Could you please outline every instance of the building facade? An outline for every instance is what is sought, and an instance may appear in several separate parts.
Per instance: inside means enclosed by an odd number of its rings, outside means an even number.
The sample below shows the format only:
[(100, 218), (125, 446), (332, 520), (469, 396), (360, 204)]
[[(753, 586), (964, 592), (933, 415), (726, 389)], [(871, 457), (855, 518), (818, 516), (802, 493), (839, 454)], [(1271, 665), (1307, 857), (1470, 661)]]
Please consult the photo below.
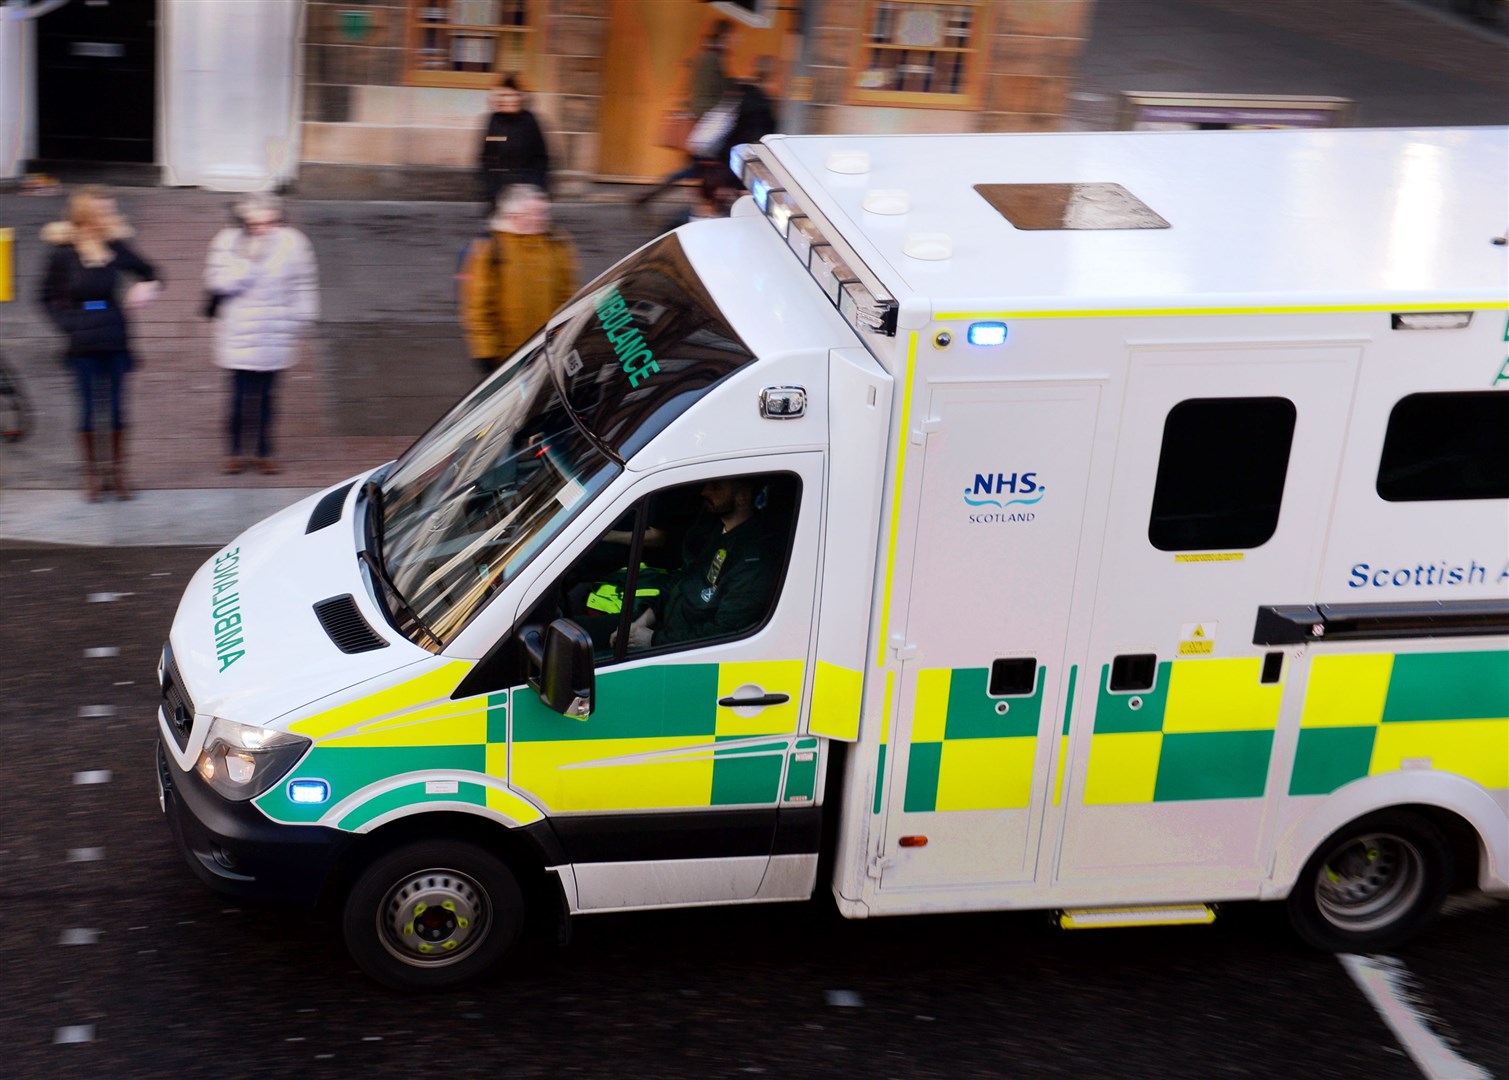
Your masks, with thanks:
[[(295, 182), (304, 193), (378, 197), (463, 197), (475, 190), (473, 173), (489, 90), (505, 73), (519, 76), (549, 141), (555, 175), (563, 186), (591, 179), (649, 180), (677, 168), (684, 155), (660, 143), (663, 118), (684, 102), (692, 64), (709, 25), (721, 18), (736, 26), (724, 68), (740, 78), (766, 66), (765, 88), (778, 103), (781, 129), (795, 133), (1045, 130), (1060, 126), (1095, 0), (319, 0), (117, 0), (106, 8), (41, 0), (0, 0), (0, 10), (16, 16), (0, 75), (17, 88), (0, 107), (0, 131), (15, 131), (8, 175), (56, 144), (60, 101), (104, 92), (129, 57), (104, 32), (135, 35), (128, 49), (139, 69), (143, 48), (157, 71), (151, 122), (132, 152), (161, 166), (164, 182), (238, 189)], [(86, 139), (69, 144), (87, 156), (112, 152)], [(50, 9), (20, 29), (19, 12)], [(38, 61), (38, 42), (59, 38)]]

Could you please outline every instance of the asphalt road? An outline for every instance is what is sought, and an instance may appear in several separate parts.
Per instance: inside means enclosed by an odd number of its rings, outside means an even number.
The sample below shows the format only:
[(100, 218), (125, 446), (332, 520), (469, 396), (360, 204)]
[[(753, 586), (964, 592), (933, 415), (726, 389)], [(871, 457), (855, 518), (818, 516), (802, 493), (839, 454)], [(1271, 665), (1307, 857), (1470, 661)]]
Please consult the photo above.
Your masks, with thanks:
[[(346, 958), (334, 924), (302, 913), (237, 905), (203, 888), (180, 859), (158, 809), (151, 760), (155, 726), (155, 661), (180, 591), (207, 549), (85, 549), (0, 547), (0, 902), (8, 917), (0, 942), (0, 1073), (8, 1077), (615, 1077), (1209, 1077), (1412, 1078), (1422, 1074), (1336, 958), (1304, 950), (1274, 907), (1234, 906), (1211, 928), (1062, 933), (1034, 914), (843, 921), (824, 903), (582, 918), (566, 950), (539, 949), (488, 986), (425, 998), (387, 992), (366, 980)], [(1503, 988), (1509, 960), (1509, 904), (1474, 905), (1448, 918), (1399, 956), (1416, 1009), (1467, 1063), (1509, 1079)]]

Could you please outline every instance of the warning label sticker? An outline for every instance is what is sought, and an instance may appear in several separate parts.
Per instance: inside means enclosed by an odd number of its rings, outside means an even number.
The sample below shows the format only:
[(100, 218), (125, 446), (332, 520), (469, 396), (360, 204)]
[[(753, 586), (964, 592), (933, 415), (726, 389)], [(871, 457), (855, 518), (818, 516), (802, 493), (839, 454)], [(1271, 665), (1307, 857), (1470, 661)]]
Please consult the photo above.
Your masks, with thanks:
[(1179, 656), (1198, 656), (1211, 654), (1214, 649), (1218, 623), (1213, 621), (1184, 624), (1181, 629), (1180, 640), (1177, 652)]

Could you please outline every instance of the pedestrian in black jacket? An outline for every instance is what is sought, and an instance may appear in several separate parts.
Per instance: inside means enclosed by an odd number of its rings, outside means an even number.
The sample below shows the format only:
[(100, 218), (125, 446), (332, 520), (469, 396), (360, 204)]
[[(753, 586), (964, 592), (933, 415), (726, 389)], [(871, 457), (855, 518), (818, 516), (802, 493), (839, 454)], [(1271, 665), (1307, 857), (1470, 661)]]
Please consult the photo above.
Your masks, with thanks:
[[(98, 502), (104, 490), (112, 490), (120, 500), (133, 497), (125, 477), (124, 433), (126, 425), (123, 391), (124, 378), (133, 366), (125, 311), (154, 299), (161, 283), (156, 270), (125, 242), (131, 233), (106, 190), (91, 186), (78, 189), (68, 201), (68, 220), (47, 224), (41, 235), (52, 246), (42, 280), (40, 299), (53, 323), (66, 335), (65, 357), (75, 373), (80, 406), (79, 432), (84, 464), (85, 498)], [(96, 391), (109, 387), (111, 462), (103, 476), (98, 468), (94, 439)], [(122, 278), (128, 275), (140, 280), (126, 289)]]
[(481, 145), (479, 164), (487, 211), (490, 215), (500, 193), (505, 187), (515, 184), (529, 184), (548, 192), (549, 159), (547, 146), (536, 118), (524, 105), (524, 94), (516, 77), (510, 74), (504, 78), (488, 100), (492, 109)]
[(774, 57), (762, 56), (757, 59), (754, 72), (749, 78), (736, 81), (727, 98), (737, 103), (734, 122), (728, 133), (718, 145), (711, 159), (704, 163), (702, 178), (702, 217), (725, 215), (740, 192), (739, 183), (729, 164), (730, 154), (735, 145), (755, 143), (779, 129), (775, 103), (763, 88), (769, 81), (774, 69)]

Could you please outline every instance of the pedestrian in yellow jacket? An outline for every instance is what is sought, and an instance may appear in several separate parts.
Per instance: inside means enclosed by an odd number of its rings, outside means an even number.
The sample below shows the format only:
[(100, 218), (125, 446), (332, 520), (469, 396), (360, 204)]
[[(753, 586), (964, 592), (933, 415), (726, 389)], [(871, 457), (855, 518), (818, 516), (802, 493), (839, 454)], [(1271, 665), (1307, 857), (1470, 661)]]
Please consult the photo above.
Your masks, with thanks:
[(496, 370), (500, 363), (546, 323), (547, 319), (577, 291), (577, 266), (574, 246), (568, 236), (550, 228), (550, 203), (545, 191), (532, 185), (519, 184), (506, 187), (499, 196), (496, 212), (489, 222), (490, 236), (472, 242), (461, 269), (459, 294), (460, 318), (470, 354), (484, 375)]

